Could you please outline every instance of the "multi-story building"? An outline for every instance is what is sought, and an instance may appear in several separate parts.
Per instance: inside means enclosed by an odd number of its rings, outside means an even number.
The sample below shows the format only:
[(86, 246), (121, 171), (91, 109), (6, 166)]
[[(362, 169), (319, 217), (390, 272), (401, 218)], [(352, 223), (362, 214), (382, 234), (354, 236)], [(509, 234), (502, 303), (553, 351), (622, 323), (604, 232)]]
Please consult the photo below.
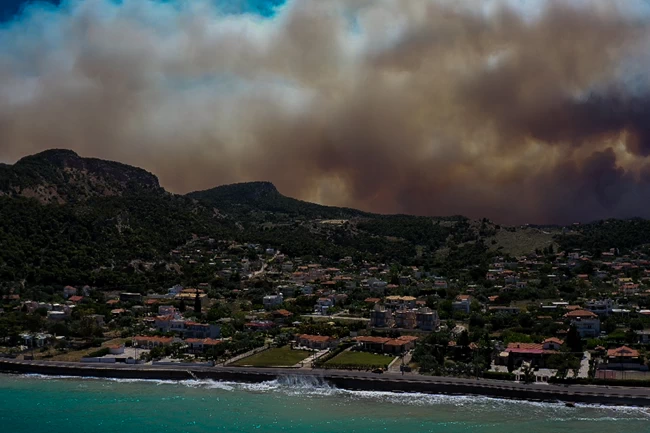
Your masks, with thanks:
[(594, 313), (598, 315), (606, 316), (612, 313), (614, 306), (614, 301), (610, 299), (603, 299), (601, 300), (592, 300), (585, 303), (585, 309)]
[(572, 326), (575, 326), (581, 338), (594, 338), (600, 336), (600, 320), (597, 314), (586, 310), (575, 310), (565, 314), (564, 318), (570, 319)]
[(385, 305), (390, 308), (394, 309), (407, 308), (414, 308), (416, 304), (416, 298), (411, 296), (387, 296), (385, 299)]
[(277, 306), (281, 305), (284, 301), (284, 298), (282, 294), (278, 294), (274, 295), (270, 295), (264, 296), (263, 300), (263, 304), (266, 309), (270, 309)]
[(398, 328), (407, 329), (414, 329), (417, 324), (416, 315), (416, 311), (402, 307), (395, 312), (394, 317), (395, 326)]
[(370, 325), (374, 327), (391, 327), (394, 323), (392, 311), (388, 310), (385, 306), (377, 304), (371, 312), (370, 317)]
[(416, 320), (417, 328), (427, 331), (432, 331), (438, 328), (440, 322), (439, 317), (436, 311), (431, 309), (427, 307), (423, 307), (418, 310), (416, 314)]

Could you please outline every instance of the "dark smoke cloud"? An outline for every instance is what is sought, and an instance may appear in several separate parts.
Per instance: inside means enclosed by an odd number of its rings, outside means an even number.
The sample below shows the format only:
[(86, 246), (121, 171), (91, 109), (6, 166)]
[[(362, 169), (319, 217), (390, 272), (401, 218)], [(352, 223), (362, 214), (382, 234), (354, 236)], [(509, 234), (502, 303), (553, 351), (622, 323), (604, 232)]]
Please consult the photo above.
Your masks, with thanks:
[(329, 204), (358, 207), (373, 211), (437, 215), (462, 214), (509, 223), (564, 223), (608, 217), (650, 216), (650, 92), (646, 72), (650, 14), (643, 1), (529, 1), (525, 2), (416, 0), (293, 0), (269, 20), (250, 15), (227, 15), (207, 2), (191, 2), (191, 6), (138, 0), (125, 0), (120, 6), (105, 0), (74, 1), (56, 12), (34, 9), (11, 26), (0, 31), (0, 158), (8, 161), (51, 147), (71, 148), (84, 155), (102, 157), (142, 166), (158, 174), (166, 188), (179, 193), (236, 181), (271, 180), (286, 194)]

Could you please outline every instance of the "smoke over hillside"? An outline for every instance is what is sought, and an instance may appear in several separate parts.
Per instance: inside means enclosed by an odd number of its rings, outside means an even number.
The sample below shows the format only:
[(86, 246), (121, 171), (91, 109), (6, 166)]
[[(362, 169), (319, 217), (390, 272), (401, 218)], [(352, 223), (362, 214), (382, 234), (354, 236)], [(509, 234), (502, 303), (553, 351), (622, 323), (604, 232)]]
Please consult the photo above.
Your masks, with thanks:
[(580, 1), (293, 0), (276, 10), (274, 17), (225, 13), (224, 5), (199, 1), (185, 3), (124, 0), (120, 5), (107, 0), (86, 0), (48, 9), (34, 7), (0, 31), (0, 159), (8, 161), (48, 148), (70, 148), (84, 155), (118, 160), (154, 171), (167, 188), (178, 193), (211, 187), (217, 184), (259, 179), (273, 181), (282, 193), (327, 204), (352, 206), (371, 211), (437, 215), (462, 214), (505, 222), (563, 223), (607, 217), (650, 216), (650, 77), (648, 73), (650, 13), (642, 0)]

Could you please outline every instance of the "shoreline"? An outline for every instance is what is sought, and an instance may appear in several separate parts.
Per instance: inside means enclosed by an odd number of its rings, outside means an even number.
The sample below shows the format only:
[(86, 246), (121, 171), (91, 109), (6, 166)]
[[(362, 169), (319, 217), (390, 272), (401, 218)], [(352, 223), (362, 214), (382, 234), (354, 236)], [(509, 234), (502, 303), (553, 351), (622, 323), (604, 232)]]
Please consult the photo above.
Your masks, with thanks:
[(464, 379), (460, 378), (394, 374), (390, 373), (378, 374), (363, 372), (351, 372), (345, 371), (239, 367), (205, 367), (134, 365), (116, 364), (104, 365), (46, 361), (29, 361), (0, 359), (0, 373), (39, 374), (50, 376), (88, 377), (103, 378), (173, 380), (177, 381), (190, 380), (209, 380), (250, 383), (260, 383), (275, 380), (284, 377), (316, 377), (335, 387), (348, 390), (453, 395), (476, 395), (497, 398), (546, 402), (584, 403), (611, 406), (627, 406), (650, 407), (650, 388), (586, 385), (525, 384), (513, 382), (484, 379)]

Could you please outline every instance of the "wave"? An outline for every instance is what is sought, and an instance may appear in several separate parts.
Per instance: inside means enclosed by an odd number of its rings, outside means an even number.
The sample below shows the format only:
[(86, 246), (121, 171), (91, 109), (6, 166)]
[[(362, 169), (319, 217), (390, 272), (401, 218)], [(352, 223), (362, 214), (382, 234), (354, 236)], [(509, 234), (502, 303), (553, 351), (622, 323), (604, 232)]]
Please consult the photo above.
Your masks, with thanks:
[[(465, 395), (452, 395), (379, 391), (361, 391), (336, 388), (319, 376), (283, 376), (275, 380), (256, 383), (248, 383), (205, 379), (177, 381), (171, 380), (106, 378), (67, 376), (52, 376), (36, 374), (19, 375), (19, 377), (53, 380), (64, 380), (109, 382), (123, 384), (147, 383), (159, 386), (176, 386), (225, 392), (278, 393), (291, 397), (312, 398), (321, 398), (334, 397), (360, 401), (373, 401), (389, 404), (411, 406), (452, 406), (457, 408), (468, 407), (474, 412), (488, 412), (496, 410), (523, 410), (522, 406), (527, 410), (535, 412), (544, 412), (547, 419), (561, 421), (573, 420), (610, 421), (620, 420), (620, 416), (624, 415), (628, 419), (634, 418), (647, 421), (650, 417), (650, 409), (628, 406), (616, 406), (576, 404), (576, 408), (567, 408), (562, 402), (554, 403), (506, 399), (485, 396)], [(576, 410), (582, 411), (580, 415), (576, 414)]]

